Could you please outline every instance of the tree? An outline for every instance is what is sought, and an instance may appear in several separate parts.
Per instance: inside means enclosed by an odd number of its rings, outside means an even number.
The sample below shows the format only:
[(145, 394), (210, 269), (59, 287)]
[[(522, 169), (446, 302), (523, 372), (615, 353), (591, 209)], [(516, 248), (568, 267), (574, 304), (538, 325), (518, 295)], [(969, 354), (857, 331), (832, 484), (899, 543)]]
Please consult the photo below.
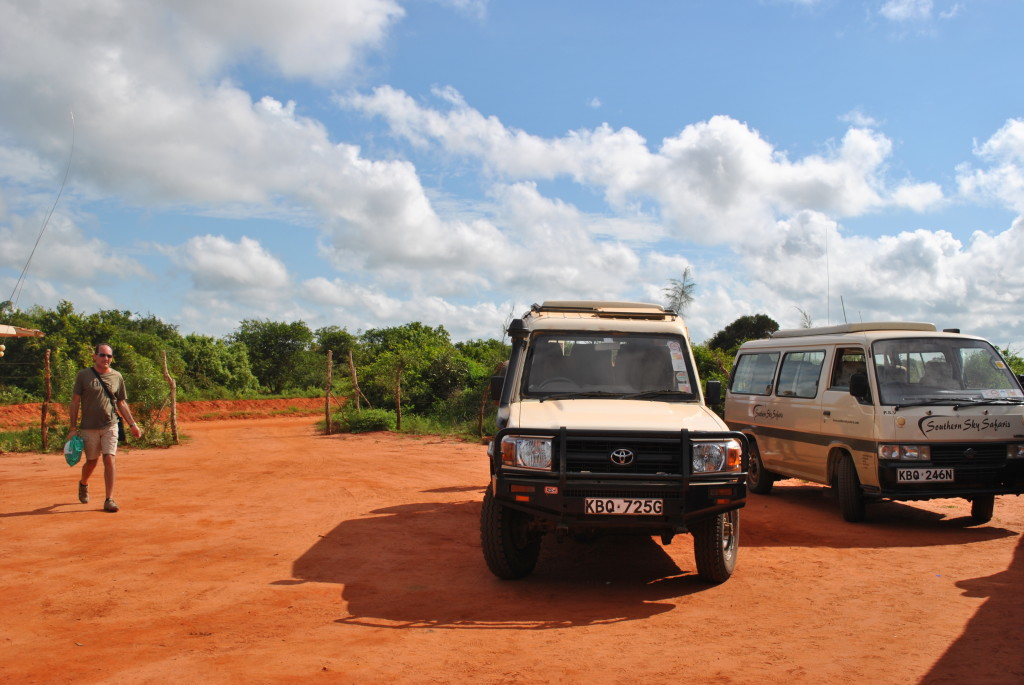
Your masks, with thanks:
[(180, 378), (180, 387), (187, 392), (202, 391), (206, 394), (226, 390), (233, 394), (255, 392), (260, 384), (251, 370), (247, 348), (237, 341), (231, 343), (208, 336), (193, 334), (189, 334), (178, 343), (179, 353), (182, 358), (185, 371)]
[(239, 327), (230, 338), (233, 342), (239, 342), (246, 347), (252, 371), (261, 384), (275, 394), (280, 393), (289, 385), (289, 381), (293, 374), (293, 365), (298, 356), (309, 349), (313, 341), (313, 333), (303, 321), (288, 323), (247, 319), (242, 321)]
[(668, 286), (663, 289), (668, 308), (682, 315), (693, 301), (696, 284), (692, 279), (692, 272), (691, 267), (687, 266), (684, 270), (680, 279), (670, 279)]
[(443, 326), (431, 328), (419, 322), (413, 322), (402, 326), (368, 330), (360, 338), (359, 354), (362, 379), (365, 379), (368, 398), (376, 407), (396, 400), (396, 395), (401, 394), (401, 402), (421, 414), (428, 414), (435, 404), (448, 398), (455, 389), (464, 387), (468, 376), (468, 364), (457, 352)]
[(764, 314), (741, 316), (710, 338), (706, 343), (708, 347), (732, 353), (743, 342), (747, 340), (767, 337), (780, 329), (778, 323), (771, 318)]

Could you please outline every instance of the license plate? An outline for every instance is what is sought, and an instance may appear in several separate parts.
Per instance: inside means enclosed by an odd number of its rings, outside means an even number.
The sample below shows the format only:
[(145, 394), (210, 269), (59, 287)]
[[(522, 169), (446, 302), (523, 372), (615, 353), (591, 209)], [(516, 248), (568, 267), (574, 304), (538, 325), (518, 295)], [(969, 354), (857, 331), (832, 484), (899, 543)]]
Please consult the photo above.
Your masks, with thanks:
[(597, 498), (585, 498), (585, 514), (644, 515), (659, 515), (663, 513), (663, 499)]
[(897, 470), (897, 482), (902, 483), (943, 482), (950, 482), (954, 481), (954, 469), (950, 468), (943, 469), (927, 468), (917, 468), (911, 469), (903, 468)]

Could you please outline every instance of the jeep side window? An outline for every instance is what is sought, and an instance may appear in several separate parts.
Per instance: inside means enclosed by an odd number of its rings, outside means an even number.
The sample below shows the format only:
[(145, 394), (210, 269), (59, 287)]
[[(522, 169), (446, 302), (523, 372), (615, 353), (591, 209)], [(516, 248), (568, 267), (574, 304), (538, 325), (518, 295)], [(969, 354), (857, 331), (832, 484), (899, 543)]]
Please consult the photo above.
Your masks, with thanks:
[(814, 398), (817, 394), (818, 384), (825, 355), (824, 351), (803, 351), (788, 353), (783, 357), (776, 395), (783, 396), (805, 398)]
[(776, 367), (780, 356), (778, 352), (768, 352), (766, 353), (753, 353), (741, 355), (734, 366), (730, 387), (730, 392), (737, 394), (764, 395), (770, 395), (772, 388)]

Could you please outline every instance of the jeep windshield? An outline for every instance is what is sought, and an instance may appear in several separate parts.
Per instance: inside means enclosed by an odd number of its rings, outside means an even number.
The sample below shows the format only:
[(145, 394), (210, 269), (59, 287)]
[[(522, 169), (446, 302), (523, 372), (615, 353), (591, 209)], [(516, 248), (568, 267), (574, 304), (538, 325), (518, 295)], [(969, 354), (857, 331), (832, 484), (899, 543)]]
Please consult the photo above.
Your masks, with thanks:
[(536, 333), (532, 339), (526, 363), (523, 384), (523, 396), (549, 400), (599, 398), (658, 400), (663, 401), (692, 401), (696, 399), (692, 366), (685, 340), (679, 336), (656, 334), (559, 331)]
[(873, 345), (873, 355), (882, 405), (909, 406), (940, 404), (959, 405), (1017, 403), (1024, 401), (1024, 394), (1012, 372), (991, 345), (985, 341), (961, 338), (909, 338), (879, 341)]

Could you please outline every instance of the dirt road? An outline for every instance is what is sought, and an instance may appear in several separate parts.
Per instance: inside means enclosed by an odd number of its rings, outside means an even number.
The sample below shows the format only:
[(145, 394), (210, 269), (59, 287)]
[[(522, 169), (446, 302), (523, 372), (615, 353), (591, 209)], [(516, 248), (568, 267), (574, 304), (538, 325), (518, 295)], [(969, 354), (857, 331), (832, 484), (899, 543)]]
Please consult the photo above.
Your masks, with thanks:
[(722, 586), (709, 587), (697, 579), (688, 535), (665, 548), (653, 540), (605, 539), (589, 544), (547, 541), (536, 573), (524, 581), (502, 582), (489, 574), (479, 549), (478, 514), (488, 474), (482, 445), (383, 434), (318, 436), (310, 416), (238, 421), (185, 421), (188, 444), (168, 450), (125, 450), (118, 456), (118, 514), (102, 512), (102, 479), (94, 478), (92, 502), (77, 503), (74, 470), (58, 455), (0, 454), (0, 683), (643, 683), (1024, 683), (1024, 545), (1024, 498), (999, 497), (991, 524), (972, 527), (964, 501), (876, 505), (864, 525), (845, 524), (826, 489), (786, 480), (769, 497), (752, 496), (742, 514), (741, 550), (736, 574)]

